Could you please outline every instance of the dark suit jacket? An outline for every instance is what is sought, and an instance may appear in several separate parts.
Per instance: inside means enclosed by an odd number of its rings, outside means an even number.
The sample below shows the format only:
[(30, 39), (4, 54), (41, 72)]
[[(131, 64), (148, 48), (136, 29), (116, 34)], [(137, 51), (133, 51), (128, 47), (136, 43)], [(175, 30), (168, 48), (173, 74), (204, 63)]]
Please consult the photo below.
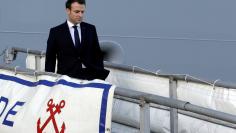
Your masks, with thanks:
[[(47, 43), (46, 60), (45, 67), (45, 71), (50, 72), (55, 72), (56, 59), (58, 60), (57, 69), (57, 73), (70, 76), (71, 77), (90, 80), (95, 79), (104, 79), (109, 75), (109, 71), (104, 69), (103, 58), (102, 52), (101, 52), (99, 44), (96, 30), (95, 26), (81, 21), (80, 28), (81, 26), (81, 34), (82, 38), (81, 40), (81, 44), (79, 48), (75, 48), (69, 29), (67, 22), (65, 23), (50, 29), (49, 37)], [(81, 62), (87, 67), (83, 69)]]

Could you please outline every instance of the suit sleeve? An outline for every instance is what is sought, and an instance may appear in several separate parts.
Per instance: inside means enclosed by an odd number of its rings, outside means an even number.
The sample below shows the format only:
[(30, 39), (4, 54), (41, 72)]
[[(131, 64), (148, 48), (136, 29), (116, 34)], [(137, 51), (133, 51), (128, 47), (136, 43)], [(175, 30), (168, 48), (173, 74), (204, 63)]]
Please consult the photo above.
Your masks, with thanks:
[(94, 33), (93, 32), (94, 36), (94, 46), (95, 44), (94, 49), (94, 55), (95, 53), (94, 59), (94, 63), (98, 68), (103, 69), (104, 68), (103, 59), (103, 55), (100, 47), (99, 44), (98, 38), (95, 26), (94, 27), (94, 31), (93, 29)]
[(45, 66), (45, 71), (50, 72), (55, 72), (56, 58), (56, 52), (57, 54), (56, 49), (57, 49), (56, 47), (55, 36), (55, 32), (54, 34), (53, 29), (50, 29), (49, 38), (48, 36), (47, 45), (46, 53)]

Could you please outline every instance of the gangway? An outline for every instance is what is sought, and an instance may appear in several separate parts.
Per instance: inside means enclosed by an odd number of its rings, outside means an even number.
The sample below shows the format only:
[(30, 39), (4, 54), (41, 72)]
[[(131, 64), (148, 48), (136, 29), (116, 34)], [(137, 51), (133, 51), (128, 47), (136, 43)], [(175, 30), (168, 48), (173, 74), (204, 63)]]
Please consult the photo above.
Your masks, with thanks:
[[(115, 99), (113, 108), (112, 121), (113, 123), (112, 128), (112, 132), (139, 132), (143, 133), (156, 132), (169, 132), (173, 133), (184, 132), (189, 132), (190, 130), (180, 127), (183, 121), (178, 119), (186, 116), (208, 123), (212, 123), (216, 125), (219, 125), (224, 128), (219, 128), (219, 132), (236, 132), (236, 112), (222, 111), (222, 109), (213, 109), (190, 103), (190, 101), (183, 100), (179, 99), (178, 89), (181, 83), (181, 82), (185, 82), (203, 85), (212, 86), (213, 92), (219, 88), (228, 89), (234, 93), (236, 86), (231, 84), (224, 83), (217, 81), (210, 82), (201, 80), (193, 77), (189, 75), (177, 75), (154, 73), (135, 67), (131, 66), (127, 66), (105, 62), (106, 68), (110, 69), (112, 74), (115, 78), (107, 79), (112, 83), (116, 84), (118, 86), (115, 92)], [(124, 73), (132, 73), (137, 74), (133, 76), (141, 76), (139, 75), (158, 77), (162, 78), (167, 82), (169, 96), (165, 96), (149, 93), (144, 91), (151, 88), (143, 88), (144, 90), (140, 90), (130, 89), (130, 86), (125, 87), (121, 83), (123, 82), (117, 82), (117, 80), (124, 81), (114, 76), (116, 76), (117, 71), (121, 71)], [(16, 54), (20, 52), (29, 55), (33, 55), (35, 63), (35, 70), (28, 70), (17, 67), (0, 66), (0, 68), (22, 73), (34, 75), (49, 74), (52, 76), (57, 76), (57, 74), (43, 72), (42, 63), (42, 59), (45, 55), (45, 52), (41, 51), (18, 48), (13, 47), (13, 48), (6, 50), (5, 59), (6, 63), (10, 63), (14, 58)], [(158, 129), (163, 127), (159, 126), (157, 121), (152, 119), (158, 111), (155, 110), (162, 110), (170, 112), (168, 117), (169, 119), (169, 127), (166, 129)], [(130, 106), (134, 107), (128, 111), (139, 115), (139, 119), (130, 117), (120, 112), (128, 110), (125, 109)], [(128, 83), (134, 83), (126, 81)], [(191, 132), (197, 132), (196, 130)]]

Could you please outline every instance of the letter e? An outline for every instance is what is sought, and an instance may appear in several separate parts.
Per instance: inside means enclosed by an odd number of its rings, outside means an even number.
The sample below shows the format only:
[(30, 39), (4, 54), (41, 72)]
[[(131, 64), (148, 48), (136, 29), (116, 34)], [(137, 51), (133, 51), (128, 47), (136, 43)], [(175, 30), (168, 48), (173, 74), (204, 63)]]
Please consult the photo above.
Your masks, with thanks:
[(19, 102), (17, 101), (15, 105), (9, 110), (5, 118), (4, 119), (3, 124), (9, 126), (13, 127), (14, 122), (12, 121), (7, 120), (8, 115), (15, 115), (17, 112), (13, 110), (16, 106), (23, 106), (24, 104), (24, 102)]

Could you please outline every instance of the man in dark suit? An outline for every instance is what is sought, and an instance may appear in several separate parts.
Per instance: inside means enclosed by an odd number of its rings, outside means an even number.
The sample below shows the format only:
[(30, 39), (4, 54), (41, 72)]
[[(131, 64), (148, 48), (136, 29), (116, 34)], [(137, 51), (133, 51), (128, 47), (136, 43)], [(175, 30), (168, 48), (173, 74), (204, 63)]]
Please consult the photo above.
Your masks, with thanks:
[(50, 31), (47, 43), (46, 60), (45, 67), (45, 71), (50, 72), (55, 72), (56, 58), (58, 62), (57, 67), (57, 73), (70, 76), (76, 78), (89, 80), (96, 79), (101, 79), (105, 80), (109, 73), (109, 71), (104, 68), (103, 60), (103, 56), (99, 44), (97, 34), (95, 26), (84, 22), (82, 22), (83, 17), (85, 9), (85, 0), (67, 0), (66, 5), (66, 11), (68, 16), (68, 20), (64, 23), (55, 27), (50, 29)]

